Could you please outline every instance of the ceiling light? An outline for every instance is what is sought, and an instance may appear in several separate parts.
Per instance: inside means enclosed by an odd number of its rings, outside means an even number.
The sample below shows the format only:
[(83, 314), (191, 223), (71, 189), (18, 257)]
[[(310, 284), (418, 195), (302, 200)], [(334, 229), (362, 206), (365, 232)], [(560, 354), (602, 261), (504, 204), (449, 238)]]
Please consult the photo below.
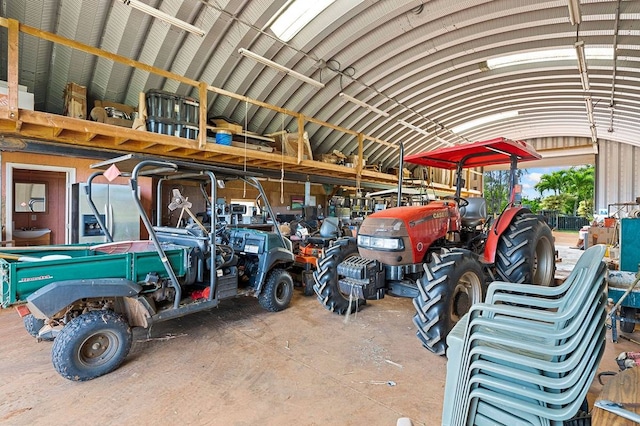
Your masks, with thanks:
[(594, 109), (592, 99), (591, 97), (586, 97), (585, 100), (586, 107), (590, 124), (593, 125), (595, 124), (594, 117)]
[[(493, 58), (487, 59), (487, 68), (492, 70), (494, 69), (517, 65), (522, 65), (532, 63), (567, 60), (576, 60), (577, 54), (575, 48), (561, 48), (559, 49), (550, 49), (519, 53)], [(613, 48), (607, 48), (585, 47), (584, 52), (584, 58), (593, 59), (613, 60)]]
[(469, 129), (475, 127), (495, 121), (513, 117), (517, 116), (519, 114), (518, 111), (507, 111), (499, 113), (478, 118), (479, 119), (472, 120), (452, 128), (451, 131), (455, 133), (459, 133)]
[(572, 25), (580, 24), (581, 22), (581, 14), (579, 6), (581, 1), (577, 0), (568, 0), (569, 18)]
[(581, 41), (574, 44), (575, 48), (582, 87), (584, 91), (589, 91), (590, 87), (587, 66), (585, 54), (585, 50), (584, 41)]
[(368, 104), (360, 100), (350, 96), (342, 92), (338, 95), (345, 100), (349, 101), (372, 112), (376, 113), (385, 117), (388, 117), (390, 114), (386, 112)]
[(421, 128), (407, 122), (403, 120), (397, 120), (397, 123), (402, 125), (410, 129), (427, 136), (431, 135), (425, 130)]
[(278, 38), (286, 42), (290, 40), (311, 21), (336, 0), (294, 0), (283, 7), (282, 11), (276, 19), (271, 25), (270, 28)]
[(300, 80), (319, 88), (323, 88), (326, 86), (324, 84), (308, 77), (291, 69), (277, 63), (241, 47), (238, 51), (241, 55), (252, 59), (263, 64), (292, 76)]
[(150, 6), (138, 0), (120, 0), (125, 4), (163, 21), (169, 24), (202, 37), (205, 35), (205, 31), (197, 27)]

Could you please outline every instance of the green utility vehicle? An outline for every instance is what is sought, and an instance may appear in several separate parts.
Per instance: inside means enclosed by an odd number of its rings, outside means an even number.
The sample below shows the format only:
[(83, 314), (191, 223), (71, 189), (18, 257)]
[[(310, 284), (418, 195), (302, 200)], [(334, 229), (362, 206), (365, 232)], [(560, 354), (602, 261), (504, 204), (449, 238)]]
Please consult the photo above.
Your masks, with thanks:
[[(293, 281), (286, 269), (294, 262), (290, 241), (282, 236), (277, 226), (268, 232), (219, 220), (210, 200), (217, 200), (217, 187), (230, 180), (240, 180), (257, 191), (257, 199), (271, 218), (275, 218), (259, 180), (241, 171), (193, 163), (143, 158), (132, 154), (94, 165), (109, 172), (98, 171), (89, 179), (86, 194), (100, 227), (109, 235), (91, 197), (91, 184), (97, 176), (110, 176), (114, 170), (129, 177), (132, 195), (131, 209), (137, 208), (150, 240), (109, 242), (92, 246), (83, 244), (9, 249), (0, 252), (0, 272), (2, 276), (2, 307), (26, 300), (18, 309), (29, 332), (41, 339), (53, 339), (52, 360), (55, 369), (65, 378), (78, 381), (89, 380), (113, 371), (123, 362), (132, 344), (132, 327), (149, 327), (155, 323), (216, 307), (221, 300), (246, 294), (255, 296), (262, 307), (273, 312), (283, 310), (289, 305), (293, 292)], [(143, 177), (151, 177), (156, 187), (155, 225), (151, 222), (140, 200), (138, 180)], [(204, 212), (192, 212), (193, 203), (182, 192), (203, 196)], [(168, 209), (179, 216), (175, 226), (162, 225), (162, 212)]]

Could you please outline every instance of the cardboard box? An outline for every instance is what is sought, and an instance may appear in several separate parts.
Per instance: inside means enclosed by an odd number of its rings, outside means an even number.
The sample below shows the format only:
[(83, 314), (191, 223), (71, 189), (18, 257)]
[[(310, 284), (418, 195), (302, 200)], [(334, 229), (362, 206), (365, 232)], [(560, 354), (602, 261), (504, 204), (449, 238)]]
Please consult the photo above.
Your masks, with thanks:
[(86, 87), (73, 83), (68, 83), (64, 91), (64, 115), (75, 118), (83, 119), (87, 119), (87, 104)]
[(591, 226), (588, 231), (588, 239), (586, 247), (590, 247), (597, 244), (603, 244), (612, 245), (616, 243), (615, 239), (616, 237), (616, 228), (604, 227)]
[(132, 118), (136, 109), (131, 106), (123, 104), (107, 101), (96, 100), (94, 103), (94, 107), (91, 111), (91, 119), (95, 121), (125, 127), (132, 128), (134, 120), (131, 119), (109, 116), (108, 109), (111, 108), (124, 113), (129, 117)]
[[(27, 87), (22, 85), (18, 85), (18, 108), (21, 109), (34, 110), (34, 93), (27, 93)], [(8, 82), (0, 80), (0, 106), (8, 106)]]

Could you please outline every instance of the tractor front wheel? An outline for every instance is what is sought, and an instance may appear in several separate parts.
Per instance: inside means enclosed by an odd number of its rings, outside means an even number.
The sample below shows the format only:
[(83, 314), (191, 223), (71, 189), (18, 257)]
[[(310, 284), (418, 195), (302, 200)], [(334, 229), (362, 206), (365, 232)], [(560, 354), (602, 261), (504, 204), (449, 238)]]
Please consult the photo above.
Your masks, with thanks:
[(333, 242), (332, 246), (325, 250), (323, 255), (318, 261), (314, 276), (315, 283), (313, 287), (318, 299), (326, 309), (340, 315), (344, 315), (357, 311), (360, 306), (365, 304), (365, 300), (352, 297), (351, 295), (342, 293), (338, 283), (339, 279), (337, 268), (340, 263), (351, 257), (358, 255), (358, 250), (356, 242), (354, 238), (342, 238)]
[(124, 317), (112, 311), (104, 310), (96, 310), (80, 315), (69, 322), (60, 332), (54, 341), (52, 349), (52, 364), (61, 376), (73, 381), (86, 381), (106, 374), (116, 369), (125, 359), (131, 347), (132, 341), (132, 333), (128, 323)]
[(447, 347), (446, 338), (453, 327), (470, 308), (473, 304), (482, 302), (485, 288), (483, 271), (481, 265), (470, 251), (459, 249), (450, 250), (444, 250), (439, 254), (433, 254), (430, 262), (424, 265), (425, 273), (416, 283), (420, 293), (413, 301), (416, 312), (413, 321), (417, 328), (417, 335), (424, 347), (437, 355), (444, 355)]

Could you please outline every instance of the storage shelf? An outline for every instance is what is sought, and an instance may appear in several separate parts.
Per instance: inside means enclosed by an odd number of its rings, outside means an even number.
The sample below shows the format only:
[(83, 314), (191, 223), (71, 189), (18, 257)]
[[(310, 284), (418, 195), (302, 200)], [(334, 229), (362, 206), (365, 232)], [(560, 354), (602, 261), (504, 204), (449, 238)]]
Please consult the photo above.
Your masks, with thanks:
[[(0, 109), (0, 131), (4, 136), (2, 143), (5, 147), (9, 145), (14, 149), (24, 140), (33, 140), (50, 142), (95, 150), (111, 150), (120, 153), (137, 153), (234, 166), (246, 166), (250, 168), (276, 170), (283, 168), (288, 171), (311, 175), (323, 176), (353, 180), (358, 179), (358, 169), (312, 160), (298, 161), (297, 157), (283, 155), (279, 152), (271, 153), (211, 143), (207, 143), (201, 150), (196, 140), (131, 129), (108, 124), (79, 119), (31, 110), (19, 110), (19, 121), (12, 120), (7, 107), (3, 106)], [(398, 181), (396, 176), (371, 170), (361, 170), (360, 181), (375, 183), (394, 184)]]

